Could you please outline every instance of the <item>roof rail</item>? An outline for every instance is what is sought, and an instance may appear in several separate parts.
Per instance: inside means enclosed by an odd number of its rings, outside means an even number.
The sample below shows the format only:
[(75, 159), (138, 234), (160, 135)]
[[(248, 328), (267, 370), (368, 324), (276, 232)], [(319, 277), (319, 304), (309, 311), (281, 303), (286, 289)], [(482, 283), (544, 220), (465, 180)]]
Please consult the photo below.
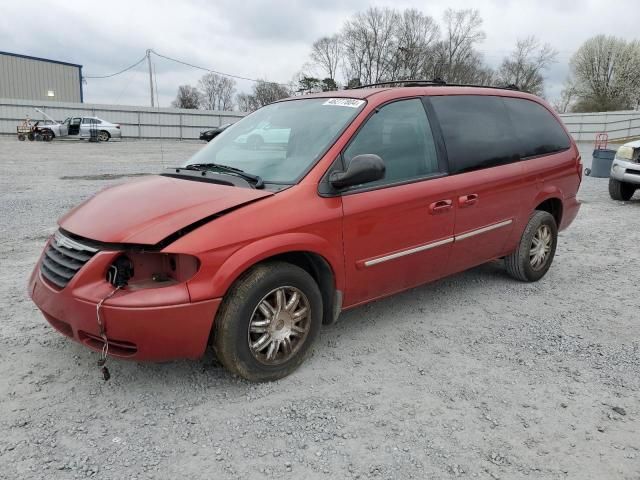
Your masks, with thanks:
[(504, 86), (485, 85), (477, 84), (468, 84), (448, 83), (438, 77), (432, 80), (411, 79), (405, 80), (396, 80), (386, 81), (352, 87), (347, 88), (350, 89), (359, 89), (376, 87), (391, 86), (413, 87), (418, 86), (447, 86), (462, 87), (485, 88), (490, 88), (506, 90), (513, 90), (520, 91), (517, 85), (511, 84)]

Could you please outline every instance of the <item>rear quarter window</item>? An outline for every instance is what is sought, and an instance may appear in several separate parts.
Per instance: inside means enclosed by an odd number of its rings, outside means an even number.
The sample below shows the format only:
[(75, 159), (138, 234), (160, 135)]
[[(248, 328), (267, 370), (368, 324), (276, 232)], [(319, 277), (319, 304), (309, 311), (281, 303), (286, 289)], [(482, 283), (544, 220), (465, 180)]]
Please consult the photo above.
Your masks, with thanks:
[(459, 173), (511, 163), (519, 160), (517, 141), (505, 106), (500, 97), (493, 96), (467, 95), (454, 95), (450, 96), (433, 96), (430, 100), (441, 127), (446, 147), (451, 173)]
[(503, 98), (503, 99), (518, 139), (520, 158), (526, 158), (549, 154), (570, 148), (570, 140), (564, 129), (553, 115), (543, 106), (533, 101), (519, 98)]

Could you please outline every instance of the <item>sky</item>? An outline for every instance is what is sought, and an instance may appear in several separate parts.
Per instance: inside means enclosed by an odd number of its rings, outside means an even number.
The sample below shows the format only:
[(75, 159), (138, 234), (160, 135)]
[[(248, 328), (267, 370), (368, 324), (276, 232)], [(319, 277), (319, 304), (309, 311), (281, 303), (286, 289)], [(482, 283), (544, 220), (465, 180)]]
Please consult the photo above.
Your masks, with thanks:
[[(317, 0), (182, 0), (178, 1), (144, 0), (89, 2), (29, 1), (27, 5), (11, 0), (0, 0), (0, 50), (82, 64), (84, 75), (105, 75), (119, 71), (141, 59), (149, 47), (159, 53), (214, 70), (246, 77), (288, 83), (299, 71), (311, 72), (309, 55), (312, 42), (322, 36), (337, 33), (350, 16), (371, 6), (417, 9), (441, 22), (445, 8), (476, 8), (482, 16), (486, 40), (478, 46), (487, 64), (495, 68), (513, 48), (517, 39), (533, 35), (558, 50), (557, 62), (545, 74), (547, 80), (546, 97), (551, 100), (558, 97), (569, 72), (569, 59), (582, 42), (598, 33), (613, 34), (628, 39), (639, 38), (637, 0), (537, 0), (533, 1), (499, 0), (433, 0), (429, 1)], [(150, 105), (148, 65), (144, 63), (121, 75), (107, 79), (87, 79), (84, 85), (85, 102), (127, 105)], [(195, 85), (204, 72), (153, 56), (160, 107), (167, 107), (175, 96), (179, 84)], [(237, 91), (250, 91), (252, 82), (238, 80)]]

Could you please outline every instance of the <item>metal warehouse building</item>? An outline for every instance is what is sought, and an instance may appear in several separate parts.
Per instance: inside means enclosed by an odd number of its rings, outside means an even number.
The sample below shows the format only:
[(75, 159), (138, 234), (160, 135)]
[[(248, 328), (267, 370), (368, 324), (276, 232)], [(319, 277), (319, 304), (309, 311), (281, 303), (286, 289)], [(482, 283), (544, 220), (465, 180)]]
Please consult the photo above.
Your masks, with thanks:
[(78, 103), (83, 102), (82, 79), (82, 66), (75, 64), (59, 61), (5, 52), (0, 52), (0, 98), (11, 99)]

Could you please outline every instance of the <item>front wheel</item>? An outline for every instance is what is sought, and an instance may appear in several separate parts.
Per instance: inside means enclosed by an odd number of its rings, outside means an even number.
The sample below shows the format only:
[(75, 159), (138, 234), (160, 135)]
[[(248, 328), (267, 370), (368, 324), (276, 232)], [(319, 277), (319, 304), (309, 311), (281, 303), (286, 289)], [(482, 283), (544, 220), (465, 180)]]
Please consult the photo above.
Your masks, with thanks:
[(213, 347), (221, 363), (230, 371), (250, 381), (272, 381), (287, 376), (303, 362), (320, 329), (323, 312), (321, 293), (314, 279), (304, 270), (292, 264), (281, 262), (268, 262), (256, 266), (243, 275), (228, 292), (215, 319), (213, 337)]
[(555, 219), (550, 213), (543, 211), (535, 211), (531, 216), (516, 250), (505, 258), (505, 265), (508, 273), (515, 279), (526, 282), (532, 282), (537, 281), (543, 277), (550, 267), (556, 251), (558, 231)]
[(610, 197), (615, 200), (623, 201), (627, 201), (631, 199), (635, 192), (636, 188), (633, 184), (622, 182), (613, 178), (609, 178), (609, 189)]

